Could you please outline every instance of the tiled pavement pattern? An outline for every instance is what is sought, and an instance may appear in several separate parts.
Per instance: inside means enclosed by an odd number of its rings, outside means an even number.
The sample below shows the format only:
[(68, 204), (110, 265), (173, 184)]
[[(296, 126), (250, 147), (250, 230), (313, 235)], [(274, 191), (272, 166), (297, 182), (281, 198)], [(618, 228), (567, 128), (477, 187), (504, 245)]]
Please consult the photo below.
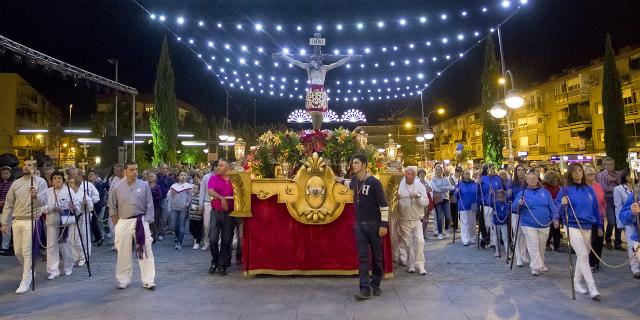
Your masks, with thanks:
[[(429, 239), (426, 244), (427, 276), (408, 274), (396, 264), (395, 277), (382, 282), (383, 295), (364, 302), (355, 302), (352, 296), (357, 290), (357, 277), (266, 277), (246, 278), (241, 275), (239, 268), (234, 266), (227, 277), (207, 274), (210, 253), (192, 250), (187, 244), (180, 252), (173, 248), (172, 235), (154, 246), (158, 288), (153, 292), (142, 289), (139, 280), (137, 263), (134, 263), (134, 283), (125, 290), (118, 290), (114, 279), (115, 255), (108, 247), (95, 248), (92, 264), (93, 277), (88, 278), (86, 268), (75, 268), (73, 275), (47, 281), (43, 262), (38, 262), (36, 291), (17, 296), (12, 292), (17, 288), (20, 268), (14, 257), (0, 257), (0, 319), (294, 319), (608, 319), (640, 319), (640, 280), (632, 279), (628, 266), (618, 269), (604, 268), (594, 276), (602, 296), (600, 302), (592, 301), (587, 295), (577, 294), (577, 301), (571, 301), (567, 254), (547, 252), (548, 273), (539, 277), (530, 276), (529, 267), (509, 269), (504, 260), (498, 261), (491, 249), (477, 251), (475, 246), (463, 247), (459, 241)], [(605, 250), (603, 255), (607, 261), (618, 264), (625, 258), (624, 252)]]

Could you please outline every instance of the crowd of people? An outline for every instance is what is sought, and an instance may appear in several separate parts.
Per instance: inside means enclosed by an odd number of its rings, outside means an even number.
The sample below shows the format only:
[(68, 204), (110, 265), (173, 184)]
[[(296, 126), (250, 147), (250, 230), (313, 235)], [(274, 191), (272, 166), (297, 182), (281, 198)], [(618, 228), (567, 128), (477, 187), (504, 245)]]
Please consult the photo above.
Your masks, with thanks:
[[(640, 279), (640, 265), (636, 249), (638, 238), (636, 214), (640, 209), (633, 200), (635, 183), (629, 170), (615, 171), (613, 158), (603, 158), (603, 169), (598, 172), (593, 166), (570, 163), (564, 175), (558, 167), (529, 166), (517, 165), (512, 172), (497, 169), (493, 164), (478, 165), (471, 162), (458, 166), (435, 163), (431, 170), (406, 166), (398, 192), (397, 216), (390, 219), (394, 261), (407, 268), (407, 272), (424, 275), (424, 248), (430, 216), (433, 216), (433, 239), (443, 240), (451, 237), (451, 229), (460, 231), (460, 242), (465, 246), (476, 244), (480, 248), (489, 247), (495, 251), (495, 256), (512, 258), (517, 266), (529, 265), (532, 276), (539, 276), (550, 270), (545, 263), (545, 251), (573, 252), (577, 257), (573, 282), (576, 292), (588, 294), (595, 299), (600, 296), (592, 274), (598, 271), (603, 260), (603, 249), (627, 251), (633, 278)], [(570, 248), (561, 248), (562, 228), (566, 231)], [(627, 249), (622, 244), (622, 232), (626, 237)]]
[(27, 292), (32, 284), (32, 261), (37, 255), (42, 254), (49, 280), (54, 280), (62, 274), (71, 276), (74, 267), (81, 267), (90, 262), (93, 246), (102, 246), (104, 242), (117, 252), (116, 278), (120, 289), (125, 289), (132, 281), (132, 251), (136, 252), (140, 265), (143, 288), (155, 289), (155, 268), (153, 256), (153, 244), (172, 236), (176, 250), (182, 250), (187, 228), (193, 237), (193, 250), (210, 251), (212, 258), (209, 273), (225, 275), (232, 259), (233, 243), (237, 244), (236, 264), (241, 264), (241, 220), (230, 216), (233, 206), (233, 190), (228, 175), (230, 165), (227, 160), (212, 161), (210, 168), (170, 168), (165, 164), (139, 173), (136, 163), (115, 164), (102, 179), (94, 168), (86, 170), (69, 166), (57, 170), (53, 168), (37, 168), (33, 160), (25, 158), (22, 170), (17, 173), (10, 167), (0, 167), (0, 204), (2, 233), (0, 255), (17, 257), (23, 267), (22, 279), (16, 293)]
[[(361, 292), (355, 298), (362, 300), (381, 294), (382, 260), (380, 238), (390, 233), (394, 261), (407, 268), (407, 272), (426, 276), (424, 249), (428, 224), (433, 216), (433, 239), (443, 240), (460, 233), (460, 244), (493, 249), (496, 257), (512, 258), (517, 266), (528, 264), (533, 276), (541, 276), (549, 269), (545, 262), (545, 251), (575, 252), (577, 259), (573, 281), (576, 291), (598, 299), (599, 294), (593, 275), (601, 267), (603, 248), (627, 251), (633, 277), (640, 280), (640, 264), (634, 248), (638, 244), (637, 217), (640, 208), (634, 200), (635, 181), (629, 170), (615, 171), (612, 158), (603, 158), (603, 169), (598, 172), (593, 166), (570, 163), (564, 174), (554, 167), (516, 165), (510, 173), (491, 164), (478, 165), (471, 162), (458, 166), (436, 163), (429, 169), (407, 166), (397, 191), (394, 215), (389, 216), (389, 206), (380, 182), (367, 172), (367, 157), (356, 154), (351, 161), (352, 179), (336, 178), (353, 190), (356, 218), (355, 237), (358, 249)], [(169, 237), (173, 238), (175, 250), (183, 250), (187, 227), (193, 238), (193, 250), (211, 251), (210, 273), (225, 276), (232, 261), (233, 243), (237, 244), (235, 262), (242, 264), (242, 219), (233, 217), (233, 188), (229, 177), (230, 163), (223, 159), (212, 162), (208, 168), (171, 168), (165, 164), (139, 173), (136, 163), (115, 164), (103, 179), (94, 169), (84, 170), (74, 167), (38, 169), (33, 161), (27, 159), (17, 176), (9, 167), (0, 168), (0, 196), (2, 243), (0, 254), (16, 256), (23, 266), (22, 278), (16, 294), (28, 291), (32, 283), (32, 254), (46, 251), (46, 270), (51, 281), (62, 274), (71, 275), (74, 267), (90, 263), (92, 245), (101, 246), (105, 242), (117, 251), (116, 279), (121, 290), (127, 288), (132, 280), (132, 251), (139, 259), (142, 287), (153, 290), (156, 286), (153, 245)], [(571, 247), (561, 247), (562, 227)], [(622, 233), (626, 236), (627, 249), (623, 248)]]

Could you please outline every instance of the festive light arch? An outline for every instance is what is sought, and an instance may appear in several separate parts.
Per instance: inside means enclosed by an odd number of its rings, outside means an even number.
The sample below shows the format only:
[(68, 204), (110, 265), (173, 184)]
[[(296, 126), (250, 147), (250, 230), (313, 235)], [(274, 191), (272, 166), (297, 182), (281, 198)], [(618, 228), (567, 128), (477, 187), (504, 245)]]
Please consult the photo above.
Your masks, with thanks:
[(354, 109), (348, 109), (350, 110), (345, 111), (341, 117), (341, 122), (349, 122), (353, 123), (360, 122), (366, 122), (366, 116), (360, 110)]
[(288, 123), (309, 123), (311, 122), (311, 118), (310, 116), (305, 110), (301, 109), (298, 109), (291, 112), (288, 117), (287, 120)]
[[(363, 56), (360, 60), (351, 62), (329, 73), (325, 85), (330, 101), (355, 102), (410, 98), (418, 95), (457, 61), (461, 59), (494, 31), (495, 26), (507, 20), (528, 1), (493, 1), (457, 11), (437, 10), (432, 13), (410, 17), (395, 16), (380, 20), (366, 20), (347, 23), (343, 21), (326, 22), (317, 24), (277, 23), (269, 21), (224, 21), (160, 14), (161, 10), (152, 12), (147, 10), (150, 19), (159, 23), (173, 34), (178, 41), (186, 46), (218, 79), (221, 84), (228, 88), (266, 96), (303, 100), (307, 88), (306, 77), (298, 68), (281, 60), (272, 60), (271, 53), (286, 52), (304, 57), (312, 53), (312, 49), (301, 42), (299, 36), (320, 32), (328, 34), (327, 45), (322, 51), (335, 55), (354, 54)], [(392, 34), (404, 34), (405, 41), (392, 43), (387, 39), (398, 39)], [(362, 37), (364, 31), (373, 38), (383, 37), (384, 41), (371, 42), (368, 37)], [(470, 17), (480, 21), (472, 22)]]

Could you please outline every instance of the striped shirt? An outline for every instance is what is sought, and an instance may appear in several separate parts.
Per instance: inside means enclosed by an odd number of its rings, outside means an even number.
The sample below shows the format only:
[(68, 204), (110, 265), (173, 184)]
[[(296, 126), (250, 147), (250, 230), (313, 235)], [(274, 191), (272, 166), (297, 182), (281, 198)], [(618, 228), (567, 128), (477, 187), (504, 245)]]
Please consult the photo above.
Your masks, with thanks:
[(597, 175), (597, 182), (601, 185), (604, 192), (605, 198), (609, 199), (613, 199), (613, 191), (615, 187), (621, 183), (620, 173), (615, 171), (601, 170)]

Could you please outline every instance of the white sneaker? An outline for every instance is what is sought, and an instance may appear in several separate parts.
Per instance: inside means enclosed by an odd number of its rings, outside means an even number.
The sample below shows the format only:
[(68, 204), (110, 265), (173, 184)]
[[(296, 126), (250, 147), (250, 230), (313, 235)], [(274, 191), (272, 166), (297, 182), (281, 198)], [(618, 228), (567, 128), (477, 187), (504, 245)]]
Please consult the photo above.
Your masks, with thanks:
[(181, 245), (177, 243), (175, 245), (175, 249), (178, 250), (182, 249), (181, 248)]
[(82, 259), (78, 261), (77, 266), (79, 267), (83, 267), (85, 265), (86, 261), (83, 259)]
[(585, 294), (589, 293), (581, 284), (580, 282), (575, 282), (574, 280), (574, 288), (577, 293)]
[(17, 294), (23, 294), (29, 291), (30, 290), (31, 282), (27, 283), (21, 283), (19, 287), (15, 292)]
[(48, 280), (52, 280), (58, 278), (59, 276), (59, 274), (51, 273), (53, 274), (49, 274), (47, 278)]
[(548, 267), (544, 266), (540, 269), (541, 272), (545, 272), (549, 271)]
[(195, 241), (192, 249), (194, 250), (198, 250), (200, 248), (198, 243), (196, 242)]
[(158, 235), (158, 241), (160, 241), (164, 240), (164, 236), (162, 235)]
[(531, 272), (532, 276), (538, 276), (540, 275), (540, 271), (536, 269), (532, 269)]
[(65, 271), (65, 276), (70, 276), (72, 273), (72, 271), (67, 271), (66, 273)]
[(448, 231), (446, 229), (443, 233), (443, 235), (445, 239), (449, 237)]
[(415, 269), (414, 268), (410, 268), (406, 271), (409, 273), (415, 273)]
[(497, 250), (494, 255), (496, 257), (500, 257), (500, 254)]
[(117, 288), (120, 289), (126, 289), (128, 285), (127, 283), (121, 282), (119, 282)]
[(425, 269), (423, 268), (419, 270), (418, 274), (421, 275), (427, 275), (427, 273)]
[(208, 250), (209, 246), (208, 247), (208, 243), (206, 243), (201, 246), (201, 250), (204, 251)]
[(405, 260), (399, 259), (399, 264), (402, 266), (406, 266), (407, 264)]
[(443, 234), (438, 234), (437, 238), (438, 236), (438, 240), (443, 240)]
[(591, 298), (595, 300), (597, 300), (600, 296), (600, 295), (594, 282), (593, 284), (589, 285), (589, 293)]

